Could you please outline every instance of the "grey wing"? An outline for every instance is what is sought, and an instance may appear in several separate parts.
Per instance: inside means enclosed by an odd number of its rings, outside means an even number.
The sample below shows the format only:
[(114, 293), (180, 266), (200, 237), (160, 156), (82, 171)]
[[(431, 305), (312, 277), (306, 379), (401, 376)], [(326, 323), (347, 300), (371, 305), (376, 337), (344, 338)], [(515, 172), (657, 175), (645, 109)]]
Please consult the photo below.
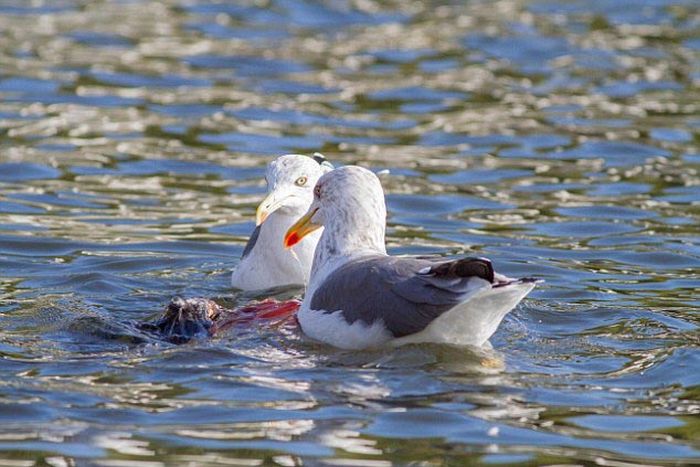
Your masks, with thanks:
[(251, 235), (243, 251), (241, 258), (245, 258), (252, 250), (257, 242), (260, 233), (261, 225), (258, 225), (251, 234)]
[(412, 258), (395, 258), (383, 256), (351, 262), (334, 271), (314, 294), (311, 303), (312, 309), (330, 312), (341, 310), (346, 321), (353, 323), (359, 320), (370, 325), (381, 319), (395, 338), (421, 331), (439, 316), (461, 302), (470, 290), (470, 280), (475, 277), (493, 282), (493, 270), (488, 260), (473, 258), (439, 262)]

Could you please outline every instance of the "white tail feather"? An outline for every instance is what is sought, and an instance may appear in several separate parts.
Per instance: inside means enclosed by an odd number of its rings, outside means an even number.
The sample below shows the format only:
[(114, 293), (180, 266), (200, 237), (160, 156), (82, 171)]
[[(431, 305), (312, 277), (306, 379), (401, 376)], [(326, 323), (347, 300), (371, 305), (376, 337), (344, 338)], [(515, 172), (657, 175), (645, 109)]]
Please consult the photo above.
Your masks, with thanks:
[(415, 334), (394, 340), (391, 344), (400, 345), (409, 343), (434, 342), (462, 345), (480, 346), (484, 345), (496, 330), (503, 319), (535, 286), (535, 282), (515, 282), (511, 284), (499, 287), (483, 287), (473, 293), (464, 301), (436, 319), (424, 330)]

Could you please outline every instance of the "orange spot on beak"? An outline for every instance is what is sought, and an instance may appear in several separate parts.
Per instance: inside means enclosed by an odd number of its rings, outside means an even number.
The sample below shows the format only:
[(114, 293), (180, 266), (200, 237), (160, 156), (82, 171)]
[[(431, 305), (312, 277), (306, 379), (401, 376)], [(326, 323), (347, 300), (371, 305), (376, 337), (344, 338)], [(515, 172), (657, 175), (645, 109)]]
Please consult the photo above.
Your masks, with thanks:
[(290, 227), (284, 238), (284, 244), (285, 248), (290, 248), (300, 242), (305, 236), (321, 227), (321, 225), (313, 223), (311, 220), (318, 209), (314, 209), (306, 214)]
[(301, 239), (301, 237), (296, 233), (298, 232), (292, 232), (292, 233), (286, 236), (285, 239), (285, 248), (289, 248), (297, 244)]

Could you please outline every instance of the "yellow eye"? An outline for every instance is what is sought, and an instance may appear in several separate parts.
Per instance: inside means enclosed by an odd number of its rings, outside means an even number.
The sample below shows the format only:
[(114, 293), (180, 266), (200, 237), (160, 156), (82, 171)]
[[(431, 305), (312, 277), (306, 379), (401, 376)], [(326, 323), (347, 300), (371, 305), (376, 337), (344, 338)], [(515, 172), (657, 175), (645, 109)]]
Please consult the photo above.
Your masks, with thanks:
[(295, 182), (296, 185), (299, 186), (304, 186), (307, 182), (307, 177), (305, 176), (300, 176)]

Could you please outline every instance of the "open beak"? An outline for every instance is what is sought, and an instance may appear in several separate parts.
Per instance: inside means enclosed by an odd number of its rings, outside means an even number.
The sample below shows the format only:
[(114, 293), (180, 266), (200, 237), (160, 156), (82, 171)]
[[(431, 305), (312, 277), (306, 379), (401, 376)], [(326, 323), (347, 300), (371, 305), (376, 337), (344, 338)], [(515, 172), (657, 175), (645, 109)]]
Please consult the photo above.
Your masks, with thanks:
[(315, 223), (311, 220), (319, 208), (314, 209), (309, 211), (293, 225), (289, 229), (286, 234), (284, 240), (284, 244), (285, 248), (290, 248), (300, 242), (305, 236), (323, 226)]
[(284, 203), (291, 196), (288, 192), (272, 191), (259, 205), (256, 212), (256, 226), (260, 225), (266, 220), (268, 216), (281, 207), (282, 207)]

